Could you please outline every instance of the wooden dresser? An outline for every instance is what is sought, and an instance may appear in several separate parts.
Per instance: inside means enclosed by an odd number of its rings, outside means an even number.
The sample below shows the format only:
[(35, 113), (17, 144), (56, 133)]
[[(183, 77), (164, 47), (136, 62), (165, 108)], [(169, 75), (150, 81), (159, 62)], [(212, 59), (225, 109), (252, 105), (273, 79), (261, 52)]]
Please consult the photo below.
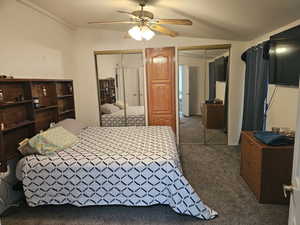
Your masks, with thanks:
[(225, 111), (224, 106), (223, 104), (203, 104), (202, 111), (202, 113), (204, 125), (207, 129), (223, 129), (224, 127), (224, 115)]
[(253, 132), (247, 131), (242, 132), (241, 149), (241, 163), (240, 174), (253, 192), (260, 203), (286, 204), (289, 202), (289, 198), (284, 198), (283, 191), (283, 184), (290, 184), (291, 180), (293, 159), (293, 146), (270, 146), (262, 143), (253, 136)]

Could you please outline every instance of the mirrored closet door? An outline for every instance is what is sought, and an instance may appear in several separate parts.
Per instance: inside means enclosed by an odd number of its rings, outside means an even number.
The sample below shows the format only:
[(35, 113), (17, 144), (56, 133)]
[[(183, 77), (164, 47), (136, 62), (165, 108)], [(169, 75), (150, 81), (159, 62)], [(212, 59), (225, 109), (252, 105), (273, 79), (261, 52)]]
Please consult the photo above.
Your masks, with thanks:
[(179, 142), (185, 144), (189, 143), (196, 144), (207, 144), (222, 145), (227, 144), (227, 112), (228, 76), (229, 48), (211, 49), (195, 49), (183, 50), (179, 50), (178, 55), (179, 62), (178, 71), (178, 91), (179, 113)]
[(100, 113), (100, 120), (101, 126), (109, 127), (132, 126), (145, 126), (144, 93), (144, 77), (143, 56), (142, 52), (138, 53), (124, 53), (120, 52), (119, 54), (100, 54), (96, 56), (98, 86)]

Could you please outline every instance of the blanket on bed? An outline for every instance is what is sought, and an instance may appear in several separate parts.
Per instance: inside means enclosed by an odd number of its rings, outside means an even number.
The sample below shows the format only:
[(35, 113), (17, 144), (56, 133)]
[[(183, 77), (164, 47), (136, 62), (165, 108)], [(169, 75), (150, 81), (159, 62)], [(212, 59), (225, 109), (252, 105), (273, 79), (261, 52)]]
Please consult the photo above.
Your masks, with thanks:
[(204, 204), (183, 175), (176, 147), (174, 134), (170, 127), (90, 127), (83, 131), (79, 136), (80, 141), (73, 146), (50, 156), (32, 155), (26, 157), (22, 170), (23, 174), (23, 184), (26, 198), (29, 206), (35, 206), (47, 204), (70, 204), (78, 206), (99, 205), (148, 206), (158, 204), (167, 204), (177, 213), (189, 215), (208, 220), (216, 217), (217, 213)]
[(105, 127), (113, 127), (132, 126), (145, 126), (145, 117), (144, 106), (128, 106), (126, 112), (126, 121), (125, 118), (124, 110), (120, 110), (117, 112), (110, 114), (103, 114), (101, 117), (102, 126)]

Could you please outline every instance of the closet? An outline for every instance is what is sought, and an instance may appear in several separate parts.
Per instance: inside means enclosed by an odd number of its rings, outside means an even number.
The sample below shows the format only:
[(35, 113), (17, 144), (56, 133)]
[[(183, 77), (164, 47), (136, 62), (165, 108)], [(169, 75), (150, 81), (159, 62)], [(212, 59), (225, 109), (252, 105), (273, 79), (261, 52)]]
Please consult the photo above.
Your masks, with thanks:
[(98, 85), (100, 121), (101, 126), (109, 127), (114, 126), (142, 126), (146, 125), (145, 121), (144, 98), (144, 75), (143, 56), (142, 51), (136, 51), (130, 52), (124, 51), (104, 52), (96, 53), (95, 60), (96, 58), (97, 79)]

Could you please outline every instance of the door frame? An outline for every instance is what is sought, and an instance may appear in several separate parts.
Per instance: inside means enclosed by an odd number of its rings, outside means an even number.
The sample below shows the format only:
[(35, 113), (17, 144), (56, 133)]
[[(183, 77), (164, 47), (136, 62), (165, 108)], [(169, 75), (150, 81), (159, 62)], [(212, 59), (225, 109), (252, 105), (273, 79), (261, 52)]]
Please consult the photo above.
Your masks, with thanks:
[[(230, 72), (231, 66), (230, 68), (231, 54), (231, 44), (218, 44), (216, 45), (209, 45), (189, 46), (177, 47), (176, 50), (175, 57), (176, 61), (175, 66), (175, 80), (176, 86), (175, 93), (176, 91), (175, 97), (176, 95), (176, 126), (177, 130), (176, 134), (177, 144), (180, 144), (179, 135), (180, 130), (179, 126), (180, 126), (179, 105), (179, 70), (178, 72), (179, 64), (179, 51), (190, 50), (211, 50), (224, 49), (228, 49), (229, 53), (229, 56), (228, 67), (229, 65), (228, 72), (227, 84), (229, 88), (230, 78)], [(227, 113), (227, 126), (228, 128), (229, 117), (229, 113)], [(228, 97), (228, 109), (229, 111), (230, 100)], [(205, 70), (205, 81), (203, 82), (206, 82), (206, 78), (207, 76), (206, 71), (208, 70)], [(204, 88), (204, 92), (206, 96), (206, 88)], [(227, 139), (229, 138), (228, 131), (227, 134)], [(205, 128), (204, 134), (206, 135), (206, 130)], [(204, 138), (204, 144), (206, 144), (205, 142), (206, 138)], [(229, 93), (230, 89), (228, 89)], [(228, 144), (228, 139), (227, 142)]]
[[(297, 213), (295, 209), (293, 204), (294, 200), (299, 200), (300, 198), (299, 197), (294, 199), (295, 191), (298, 197), (300, 193), (300, 172), (298, 171), (300, 168), (299, 162), (300, 160), (300, 109), (300, 90), (299, 88), (298, 95), (298, 106), (296, 128), (296, 138), (294, 146), (293, 167), (292, 171), (291, 184), (293, 188), (295, 188), (291, 193), (290, 198), (289, 215), (289, 219), (288, 224), (291, 225), (296, 225), (295, 222), (300, 222), (300, 221), (295, 221), (294, 219), (298, 219), (299, 220), (299, 216), (297, 217)], [(298, 201), (298, 209), (300, 208), (300, 204)], [(299, 87), (300, 89), (300, 84)]]
[(183, 88), (182, 86), (184, 92), (183, 93), (183, 115), (186, 116), (190, 116), (190, 95), (189, 97), (190, 91), (190, 79), (189, 66), (187, 65), (182, 65), (183, 67), (183, 84)]

